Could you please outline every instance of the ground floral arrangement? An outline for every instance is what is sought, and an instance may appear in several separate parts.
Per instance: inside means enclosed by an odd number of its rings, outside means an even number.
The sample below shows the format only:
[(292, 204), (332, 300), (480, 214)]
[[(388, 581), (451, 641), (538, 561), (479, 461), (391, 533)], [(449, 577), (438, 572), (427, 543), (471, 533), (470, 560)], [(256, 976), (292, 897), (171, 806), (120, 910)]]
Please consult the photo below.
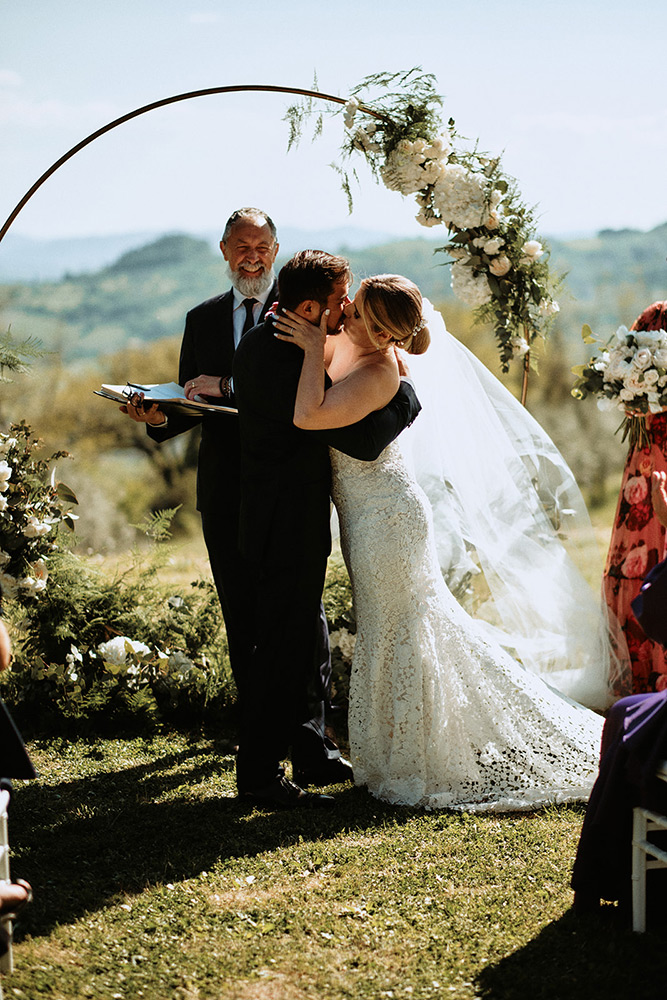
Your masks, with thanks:
[(585, 343), (598, 343), (602, 348), (584, 364), (572, 369), (577, 378), (571, 394), (576, 398), (583, 399), (590, 395), (596, 397), (598, 407), (604, 410), (619, 409), (624, 415), (621, 425), (624, 440), (628, 438), (631, 447), (644, 447), (650, 444), (646, 416), (663, 412), (667, 407), (667, 330), (634, 331), (622, 326), (604, 343), (594, 336), (589, 326), (585, 325), (581, 333)]
[[(414, 69), (404, 73), (370, 75), (354, 88), (345, 106), (325, 114), (342, 116), (346, 134), (341, 147), (341, 164), (335, 165), (352, 208), (351, 180), (357, 173), (345, 165), (356, 156), (362, 156), (379, 182), (405, 196), (414, 195), (418, 209), (416, 220), (425, 227), (442, 225), (450, 232), (447, 244), (437, 249), (450, 255), (453, 292), (463, 301), (474, 308), (477, 321), (493, 323), (503, 371), (508, 371), (513, 357), (525, 357), (537, 337), (546, 335), (550, 323), (559, 308), (554, 296), (559, 282), (550, 275), (545, 241), (536, 238), (534, 212), (521, 201), (516, 181), (502, 171), (500, 157), (479, 152), (476, 144), (471, 147), (456, 132), (454, 120), (442, 121), (442, 98), (435, 92), (433, 76)], [(309, 120), (316, 115), (315, 135), (322, 133), (325, 113), (316, 113), (312, 96), (289, 108), (290, 146), (299, 141)]]

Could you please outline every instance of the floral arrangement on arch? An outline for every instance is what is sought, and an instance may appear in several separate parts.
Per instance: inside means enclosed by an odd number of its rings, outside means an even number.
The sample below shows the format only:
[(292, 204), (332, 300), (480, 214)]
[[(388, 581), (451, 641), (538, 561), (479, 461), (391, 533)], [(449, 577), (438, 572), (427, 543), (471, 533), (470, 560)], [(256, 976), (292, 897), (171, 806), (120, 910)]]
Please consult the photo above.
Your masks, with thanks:
[(29, 426), (22, 422), (10, 426), (8, 433), (0, 435), (0, 593), (3, 598), (16, 599), (22, 603), (39, 597), (47, 585), (49, 557), (56, 551), (58, 530), (62, 524), (73, 531), (76, 517), (69, 508), (78, 501), (70, 488), (55, 481), (55, 469), (49, 474), (49, 463), (69, 454), (63, 451), (56, 452), (48, 460), (34, 457), (34, 452), (40, 442), (34, 437)]
[[(536, 238), (534, 214), (521, 200), (515, 180), (501, 171), (500, 158), (481, 153), (476, 146), (466, 150), (451, 117), (445, 125), (442, 118), (442, 98), (435, 92), (433, 76), (414, 69), (404, 73), (371, 75), (353, 88), (346, 104), (330, 114), (343, 114), (346, 135), (340, 152), (343, 162), (361, 154), (379, 182), (405, 196), (414, 195), (418, 206), (417, 221), (427, 227), (442, 225), (450, 232), (447, 245), (437, 248), (451, 257), (452, 286), (456, 296), (475, 309), (475, 320), (493, 323), (502, 370), (507, 372), (513, 358), (526, 356), (537, 336), (546, 336), (550, 322), (559, 308), (554, 296), (558, 282), (550, 276), (546, 244)], [(312, 97), (289, 108), (286, 117), (290, 124), (289, 147), (301, 138), (306, 121), (314, 112)], [(341, 165), (335, 165), (352, 210), (351, 175)], [(322, 132), (324, 117), (319, 113), (314, 135)]]
[(596, 338), (588, 325), (583, 325), (582, 336), (585, 343), (601, 343), (602, 350), (591, 357), (587, 363), (572, 369), (577, 378), (571, 394), (576, 398), (583, 399), (590, 395), (596, 396), (598, 408), (605, 410), (620, 409), (625, 417), (619, 428), (623, 428), (623, 441), (628, 437), (631, 447), (646, 447), (649, 443), (646, 415), (660, 413), (667, 409), (667, 330), (633, 331), (621, 325), (613, 336), (605, 343)]

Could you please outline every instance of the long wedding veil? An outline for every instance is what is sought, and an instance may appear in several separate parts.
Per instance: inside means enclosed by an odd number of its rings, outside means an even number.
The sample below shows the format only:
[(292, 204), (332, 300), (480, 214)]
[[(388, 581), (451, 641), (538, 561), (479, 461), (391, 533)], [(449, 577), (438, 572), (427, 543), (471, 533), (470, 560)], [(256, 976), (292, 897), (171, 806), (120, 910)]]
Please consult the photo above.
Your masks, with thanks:
[[(620, 669), (611, 639), (605, 606), (586, 581), (579, 566), (596, 551), (592, 528), (582, 495), (563, 457), (538, 423), (472, 353), (447, 332), (442, 316), (424, 299), (423, 312), (431, 333), (431, 345), (425, 355), (409, 357), (410, 370), (423, 410), (411, 428), (402, 435), (403, 449), (433, 508), (438, 557), (447, 584), (466, 609), (528, 668), (571, 698), (591, 708), (604, 709), (612, 702), (611, 686)], [(615, 648), (622, 657), (622, 639), (614, 635)]]

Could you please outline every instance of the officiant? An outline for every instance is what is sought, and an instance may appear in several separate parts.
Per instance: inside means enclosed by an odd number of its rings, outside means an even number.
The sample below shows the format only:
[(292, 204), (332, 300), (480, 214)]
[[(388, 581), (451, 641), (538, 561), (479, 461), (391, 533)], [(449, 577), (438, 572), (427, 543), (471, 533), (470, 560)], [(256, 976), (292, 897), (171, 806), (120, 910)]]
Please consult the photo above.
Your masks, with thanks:
[[(238, 532), (240, 493), (238, 417), (230, 414), (209, 414), (193, 417), (177, 415), (166, 416), (156, 405), (145, 407), (135, 396), (135, 402), (121, 407), (134, 421), (146, 423), (148, 435), (159, 443), (202, 424), (197, 473), (197, 508), (200, 512), (204, 538), (226, 628), (231, 666), (240, 700), (243, 696), (251, 645), (252, 578), (238, 550)], [(231, 375), (234, 352), (244, 334), (263, 319), (268, 308), (277, 298), (277, 285), (273, 266), (279, 247), (275, 225), (266, 212), (248, 206), (233, 212), (225, 226), (220, 245), (231, 289), (198, 305), (188, 312), (181, 346), (178, 381), (189, 398), (215, 391), (213, 402), (235, 407)]]

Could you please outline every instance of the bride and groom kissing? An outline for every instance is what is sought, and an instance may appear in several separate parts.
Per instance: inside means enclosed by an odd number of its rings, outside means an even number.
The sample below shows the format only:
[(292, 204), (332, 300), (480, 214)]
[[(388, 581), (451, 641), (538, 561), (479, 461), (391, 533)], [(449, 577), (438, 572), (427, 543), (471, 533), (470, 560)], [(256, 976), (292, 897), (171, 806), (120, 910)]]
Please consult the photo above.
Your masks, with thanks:
[[(324, 732), (326, 634), (321, 598), (330, 547), (330, 496), (340, 520), (341, 546), (352, 584), (358, 631), (350, 681), (349, 730), (354, 781), (378, 797), (397, 804), (476, 811), (533, 809), (550, 802), (585, 799), (595, 778), (602, 719), (550, 686), (518, 659), (516, 643), (466, 613), (445, 584), (436, 547), (437, 536), (456, 532), (453, 521), (434, 527), (433, 504), (422, 488), (398, 438), (422, 408), (405, 374), (404, 351), (417, 363), (432, 339), (450, 353), (435, 365), (436, 393), (406, 436), (419, 434), (429, 410), (437, 410), (444, 378), (462, 379), (470, 362), (411, 280), (393, 274), (364, 279), (353, 301), (347, 297), (351, 275), (346, 260), (320, 251), (301, 251), (280, 270), (278, 310), (244, 335), (234, 357), (233, 377), (241, 434), (240, 548), (255, 578), (254, 648), (242, 714), (237, 773), (239, 795), (261, 806), (333, 805), (334, 798), (303, 789), (352, 779), (352, 770)], [(533, 523), (510, 524), (515, 543), (549, 547), (540, 499)], [(473, 482), (472, 504), (485, 454), (480, 450), (466, 456), (465, 474)], [(456, 427), (436, 422), (438, 443), (447, 456)], [(446, 469), (436, 485), (435, 496), (450, 493)], [(293, 780), (287, 779), (281, 763), (291, 746)], [(484, 410), (483, 387), (469, 404)], [(502, 394), (496, 408), (504, 415), (511, 404)], [(509, 498), (500, 496), (501, 520)], [(500, 390), (493, 384), (487, 394), (494, 400)], [(491, 431), (492, 414), (481, 432)], [(504, 493), (519, 493), (514, 483)]]

